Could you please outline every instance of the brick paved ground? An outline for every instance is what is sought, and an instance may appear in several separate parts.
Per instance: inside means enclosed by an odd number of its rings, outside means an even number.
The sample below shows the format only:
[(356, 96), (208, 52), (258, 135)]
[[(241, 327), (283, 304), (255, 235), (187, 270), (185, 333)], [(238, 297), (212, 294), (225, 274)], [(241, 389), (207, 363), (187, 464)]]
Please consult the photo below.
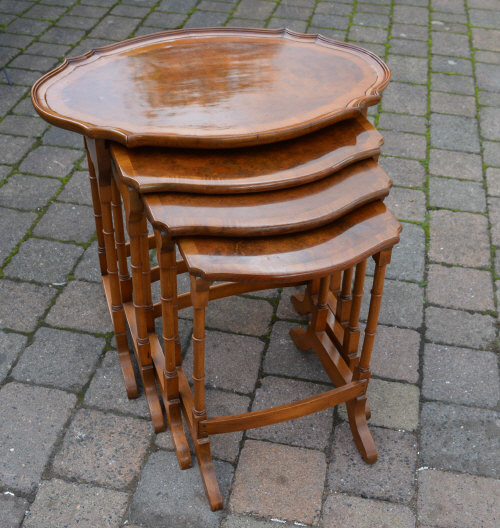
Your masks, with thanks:
[[(500, 251), (500, 0), (275, 0), (0, 0), (0, 58), (5, 68), (0, 79), (0, 526), (175, 527), (263, 528), (280, 526), (279, 522), (320, 527), (497, 527), (500, 523), (497, 339)], [(144, 400), (126, 401), (96, 266), (93, 220), (81, 137), (48, 126), (33, 110), (28, 95), (30, 84), (64, 57), (110, 42), (163, 29), (206, 25), (286, 27), (358, 42), (386, 59), (394, 76), (380, 106), (369, 113), (387, 138), (381, 162), (395, 181), (389, 202), (405, 226), (389, 272), (370, 386), (372, 429), (381, 456), (377, 465), (366, 467), (355, 450), (341, 409), (258, 430), (218, 437), (213, 441), (217, 472), (227, 504), (224, 512), (210, 513), (196, 469), (179, 472), (167, 433), (153, 435)], [(220, 301), (211, 305), (208, 317), (208, 404), (215, 413), (239, 412), (314, 394), (328, 384), (314, 357), (297, 351), (287, 339), (288, 329), (298, 323), (286, 289)], [(189, 365), (189, 317), (180, 324)]]

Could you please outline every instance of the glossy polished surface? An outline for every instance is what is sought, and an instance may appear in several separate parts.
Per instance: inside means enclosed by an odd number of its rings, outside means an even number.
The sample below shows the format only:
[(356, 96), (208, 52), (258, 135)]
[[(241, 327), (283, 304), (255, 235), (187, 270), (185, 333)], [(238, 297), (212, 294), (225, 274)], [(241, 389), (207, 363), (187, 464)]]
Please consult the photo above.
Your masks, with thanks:
[(119, 178), (126, 184), (143, 193), (167, 191), (202, 193), (240, 193), (257, 192), (295, 186), (319, 179), (338, 170), (347, 164), (379, 154), (383, 139), (366, 118), (361, 116), (341, 122), (317, 132), (295, 139), (258, 147), (220, 150), (140, 148), (128, 149), (116, 143), (111, 144), (110, 149)]
[(210, 280), (286, 281), (293, 279), (308, 279), (323, 276), (336, 270), (345, 268), (398, 242), (401, 225), (381, 201), (377, 201), (364, 206), (325, 226), (295, 234), (247, 239), (240, 238), (188, 237), (178, 239), (179, 247), (190, 272)]
[(144, 195), (143, 199), (149, 219), (154, 226), (160, 226), (173, 236), (191, 235), (242, 236), (262, 236), (302, 231), (323, 225), (368, 202), (383, 198), (388, 195), (391, 184), (390, 178), (374, 160), (370, 159), (353, 164), (330, 176), (315, 182), (290, 189), (260, 193), (236, 195), (212, 195), (177, 193), (168, 193)]
[(357, 114), (360, 108), (377, 103), (389, 79), (388, 67), (371, 52), (355, 46), (321, 37), (277, 30), (213, 28), (207, 29), (173, 31), (150, 35), (94, 50), (83, 56), (71, 59), (36, 83), (32, 90), (32, 98), (36, 109), (48, 120), (57, 125), (79, 131), (89, 136), (116, 140), (129, 146), (158, 145), (211, 148), (261, 144), (298, 136)]

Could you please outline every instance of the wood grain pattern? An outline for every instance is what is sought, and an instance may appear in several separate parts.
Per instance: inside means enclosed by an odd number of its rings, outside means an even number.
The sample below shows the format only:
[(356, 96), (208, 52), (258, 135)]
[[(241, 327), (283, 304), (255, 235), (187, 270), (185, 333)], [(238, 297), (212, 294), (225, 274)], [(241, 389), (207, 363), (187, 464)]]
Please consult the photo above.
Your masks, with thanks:
[(372, 53), (354, 45), (336, 41), (317, 35), (296, 33), (286, 30), (215, 28), (170, 31), (141, 37), (93, 50), (82, 56), (70, 59), (35, 83), (31, 91), (34, 107), (44, 118), (55, 125), (77, 131), (93, 138), (112, 139), (130, 147), (153, 145), (213, 148), (256, 145), (297, 137), (358, 114), (361, 108), (378, 103), (381, 93), (389, 81), (390, 73), (384, 62)]
[(282, 281), (310, 279), (323, 276), (339, 269), (345, 269), (366, 257), (398, 242), (401, 225), (381, 201), (377, 201), (359, 208), (328, 225), (305, 232), (288, 235), (248, 239), (240, 238), (182, 237), (178, 239), (179, 248), (191, 273), (201, 276), (208, 280), (229, 280), (262, 281), (271, 280), (278, 283)]
[(370, 159), (351, 165), (327, 178), (303, 186), (276, 191), (239, 195), (205, 195), (181, 193), (168, 193), (144, 195), (143, 199), (147, 214), (153, 225), (161, 227), (174, 237), (185, 235), (190, 236), (200, 235), (256, 237), (305, 231), (328, 223), (365, 203), (383, 198), (388, 195), (391, 184), (390, 178), (374, 160)]
[(353, 162), (379, 155), (383, 139), (366, 118), (359, 116), (296, 139), (250, 148), (213, 150), (141, 148), (128, 149), (117, 143), (111, 144), (110, 148), (118, 177), (125, 183), (143, 193), (172, 191), (209, 194), (258, 192), (291, 187), (314, 181), (330, 174)]

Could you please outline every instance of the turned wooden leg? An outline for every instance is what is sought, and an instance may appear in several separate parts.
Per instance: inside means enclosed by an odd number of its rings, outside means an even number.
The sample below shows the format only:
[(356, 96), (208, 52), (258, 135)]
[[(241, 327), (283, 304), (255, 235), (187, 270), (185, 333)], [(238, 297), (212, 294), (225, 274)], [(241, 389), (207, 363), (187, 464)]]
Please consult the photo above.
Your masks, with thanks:
[(123, 211), (121, 197), (114, 177), (111, 182), (112, 186), (112, 199), (111, 203), (113, 215), (113, 220), (115, 232), (115, 242), (118, 259), (118, 264), (120, 287), (123, 304), (132, 300), (132, 283), (128, 267), (126, 245), (123, 218)]
[(157, 242), (158, 259), (160, 268), (161, 295), (164, 351), (165, 358), (164, 377), (164, 391), (163, 398), (172, 439), (180, 468), (185, 469), (191, 467), (191, 458), (182, 420), (182, 410), (179, 389), (179, 380), (177, 372), (176, 355), (176, 341), (178, 341), (177, 309), (175, 301), (177, 296), (176, 263), (175, 245), (171, 237), (156, 229), (155, 234)]
[(304, 315), (311, 312), (313, 308), (312, 296), (317, 294), (319, 287), (319, 279), (314, 279), (316, 280), (309, 281), (306, 287), (306, 291), (302, 294), (295, 294), (291, 296), (291, 301), (294, 308), (300, 315)]
[(204, 385), (205, 379), (204, 366), (205, 318), (205, 311), (208, 304), (209, 284), (206, 280), (191, 276), (191, 294), (194, 311), (193, 320), (193, 380), (194, 398), (192, 414), (192, 436), (204, 486), (212, 511), (223, 508), (222, 498), (216, 477), (211, 455), (209, 439), (207, 433), (200, 432), (198, 424), (207, 417), (205, 405), (205, 389)]
[(136, 322), (136, 341), (137, 359), (155, 432), (163, 431), (165, 427), (165, 422), (158, 395), (148, 333), (148, 324), (146, 310), (146, 303), (147, 295), (144, 290), (141, 239), (143, 232), (144, 213), (141, 199), (135, 191), (130, 190), (127, 214), (127, 223), (130, 240), (130, 247), (133, 290), (133, 300)]
[[(368, 385), (370, 374), (369, 366), (379, 317), (386, 267), (391, 257), (391, 250), (385, 250), (374, 256), (375, 263), (376, 263), (367, 322), (360, 359), (353, 372), (353, 381), (366, 380)], [(350, 426), (355, 443), (363, 458), (368, 463), (374, 463), (377, 459), (377, 453), (374, 442), (367, 423), (367, 413), (371, 412), (367, 408), (366, 393), (346, 403)]]
[(343, 271), (342, 285), (340, 294), (337, 299), (336, 313), (336, 317), (340, 324), (345, 325), (348, 320), (352, 302), (351, 291), (352, 280), (354, 268), (352, 267), (347, 269)]
[(107, 266), (107, 270), (103, 279), (106, 295), (114, 329), (119, 359), (128, 398), (135, 398), (139, 395), (127, 340), (125, 315), (123, 309), (117, 265), (117, 257), (114, 234), (113, 221), (111, 208), (112, 190), (112, 177), (109, 156), (103, 142), (86, 140), (89, 163), (89, 171), (93, 194), (95, 193), (98, 180), (98, 188), (100, 217), (98, 229), (98, 240), (100, 235), (99, 230), (103, 237), (106, 252), (104, 260)]

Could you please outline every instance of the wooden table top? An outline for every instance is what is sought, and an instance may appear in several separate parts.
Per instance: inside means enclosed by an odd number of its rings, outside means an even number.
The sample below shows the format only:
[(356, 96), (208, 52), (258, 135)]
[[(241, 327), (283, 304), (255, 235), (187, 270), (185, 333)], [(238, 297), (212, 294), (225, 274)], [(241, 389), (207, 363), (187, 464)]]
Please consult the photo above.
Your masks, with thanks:
[(213, 150), (145, 147), (128, 149), (117, 143), (111, 143), (110, 149), (117, 175), (122, 182), (136, 189), (141, 193), (172, 192), (188, 192), (206, 194), (229, 194), (259, 192), (292, 187), (317, 180), (330, 174), (355, 161), (378, 155), (384, 138), (362, 115), (295, 139), (261, 146), (236, 149)]
[(391, 75), (384, 62), (372, 53), (354, 45), (332, 40), (322, 36), (296, 33), (286, 30), (209, 28), (171, 31), (139, 37), (93, 50), (84, 55), (65, 60), (63, 64), (37, 81), (32, 89), (33, 104), (42, 117), (55, 125), (82, 133), (92, 138), (112, 139), (129, 147), (142, 145), (216, 148), (258, 145), (296, 137), (358, 114), (360, 109), (377, 103)]
[(213, 195), (184, 193), (159, 193), (143, 195), (144, 204), (151, 223), (164, 229), (173, 236), (194, 235), (237, 236), (264, 236), (289, 233), (308, 230), (325, 224), (368, 202), (383, 198), (389, 194), (391, 180), (384, 170), (371, 158), (350, 165), (340, 171), (318, 181), (296, 187), (262, 193)]
[(386, 248), (391, 247), (398, 242), (401, 225), (381, 201), (376, 201), (360, 207), (329, 224), (308, 231), (292, 234), (267, 237), (245, 238), (183, 237), (176, 240), (190, 272), (209, 280), (280, 281), (309, 279), (323, 276), (334, 271), (344, 269)]

